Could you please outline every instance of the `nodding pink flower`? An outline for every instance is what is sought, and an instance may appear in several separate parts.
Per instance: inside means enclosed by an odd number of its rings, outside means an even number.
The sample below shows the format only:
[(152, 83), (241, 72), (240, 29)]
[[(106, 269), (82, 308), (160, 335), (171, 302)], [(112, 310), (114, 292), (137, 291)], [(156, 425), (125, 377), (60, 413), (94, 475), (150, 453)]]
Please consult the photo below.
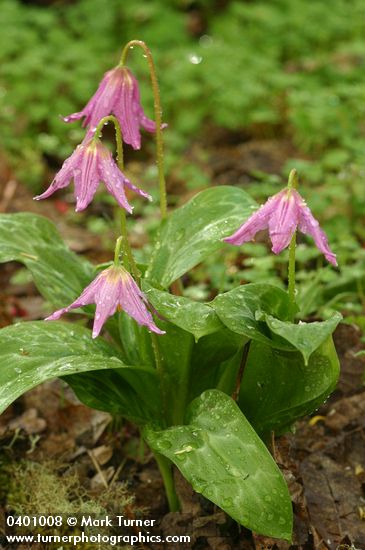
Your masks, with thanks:
[[(89, 101), (82, 111), (75, 113), (63, 118), (64, 122), (71, 122), (86, 117), (82, 125), (89, 127), (93, 132), (102, 118), (112, 114), (117, 118), (120, 124), (124, 141), (129, 144), (135, 149), (140, 149), (141, 143), (140, 126), (149, 132), (155, 132), (156, 128), (155, 122), (146, 116), (142, 107), (138, 83), (132, 72), (126, 67), (118, 66), (106, 72), (96, 92)], [(163, 123), (162, 128), (167, 126)]]
[(328, 240), (324, 231), (320, 228), (319, 223), (313, 216), (309, 208), (299, 193), (294, 188), (286, 188), (268, 199), (267, 202), (251, 215), (249, 219), (232, 235), (224, 239), (224, 241), (235, 245), (240, 245), (245, 242), (252, 240), (258, 231), (268, 228), (272, 244), (272, 250), (276, 255), (289, 245), (292, 237), (297, 228), (304, 234), (308, 234), (312, 236), (318, 249), (322, 252), (327, 260), (335, 266), (337, 265), (336, 256), (329, 248)]
[(82, 211), (89, 205), (92, 200), (100, 182), (103, 181), (108, 192), (113, 195), (120, 206), (130, 213), (132, 212), (132, 207), (128, 202), (125, 192), (125, 186), (142, 196), (151, 200), (151, 198), (148, 194), (134, 186), (119, 169), (110, 152), (100, 141), (98, 138), (92, 138), (88, 133), (85, 139), (65, 161), (49, 187), (44, 193), (35, 197), (36, 200), (44, 199), (50, 196), (57, 190), (66, 187), (73, 178), (74, 182), (74, 194), (76, 201), (76, 211)]
[(146, 306), (148, 302), (146, 297), (135, 282), (130, 274), (121, 266), (114, 265), (101, 272), (72, 304), (55, 312), (45, 320), (57, 320), (65, 313), (71, 310), (95, 303), (96, 309), (93, 328), (92, 337), (95, 338), (99, 335), (102, 328), (108, 317), (112, 316), (117, 310), (123, 310), (139, 324), (146, 326), (149, 330), (158, 334), (165, 334), (154, 323), (152, 315)]

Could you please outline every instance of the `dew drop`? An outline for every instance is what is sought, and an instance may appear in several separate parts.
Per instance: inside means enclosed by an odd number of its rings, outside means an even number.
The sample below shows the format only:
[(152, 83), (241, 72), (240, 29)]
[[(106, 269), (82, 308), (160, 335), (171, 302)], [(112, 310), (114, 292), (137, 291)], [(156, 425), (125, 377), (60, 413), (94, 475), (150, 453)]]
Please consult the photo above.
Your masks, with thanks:
[(189, 60), (192, 64), (196, 65), (201, 63), (203, 58), (201, 58), (203, 57), (196, 54), (192, 53), (190, 54), (189, 55)]
[(166, 450), (170, 448), (171, 448), (172, 444), (169, 440), (162, 440), (158, 442), (158, 447), (162, 450)]

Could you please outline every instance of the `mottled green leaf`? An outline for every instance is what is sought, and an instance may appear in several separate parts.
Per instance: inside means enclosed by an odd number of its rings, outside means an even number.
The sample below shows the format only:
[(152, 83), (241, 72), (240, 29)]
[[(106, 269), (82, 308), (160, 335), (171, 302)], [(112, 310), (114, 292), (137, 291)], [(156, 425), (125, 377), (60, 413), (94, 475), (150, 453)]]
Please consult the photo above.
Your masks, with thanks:
[[(280, 319), (287, 320), (289, 315), (289, 301), (287, 293), (278, 287), (272, 285), (261, 283), (253, 283), (240, 286), (226, 293), (217, 296), (210, 304), (216, 312), (220, 319), (231, 331), (257, 341), (271, 345), (274, 344), (272, 335), (265, 321), (265, 314), (270, 314)], [(275, 342), (275, 346), (284, 349), (291, 349), (291, 346), (284, 340), (276, 338)]]
[(287, 341), (295, 347), (303, 356), (305, 363), (307, 364), (310, 356), (322, 343), (326, 341), (333, 332), (342, 318), (341, 314), (335, 313), (331, 318), (325, 321), (306, 323), (301, 321), (297, 324), (278, 320), (270, 315), (266, 315), (266, 322), (271, 331)]
[(189, 402), (197, 397), (205, 390), (216, 388), (229, 394), (232, 393), (235, 383), (236, 376), (242, 354), (242, 349), (247, 339), (230, 331), (225, 326), (222, 330), (208, 335), (201, 338), (194, 346), (191, 357)]
[(166, 331), (164, 335), (157, 337), (155, 344), (158, 348), (163, 374), (163, 386), (168, 397), (165, 411), (168, 423), (179, 423), (183, 421), (184, 416), (187, 403), (190, 380), (191, 362), (191, 356), (194, 343), (194, 340), (191, 334), (168, 322), (158, 320), (157, 323), (160, 328)]
[(252, 342), (242, 381), (239, 403), (242, 410), (257, 432), (265, 438), (273, 431), (279, 434), (287, 430), (298, 419), (316, 410), (332, 392), (337, 382), (339, 374), (339, 362), (331, 336), (311, 355), (307, 366), (304, 362), (302, 355), (298, 352), (286, 352), (258, 342)]
[(162, 228), (156, 243), (146, 277), (153, 285), (165, 288), (208, 256), (223, 246), (222, 239), (230, 234), (240, 226), (249, 216), (256, 205), (253, 199), (243, 190), (229, 186), (211, 187), (199, 193), (186, 204), (174, 211), (168, 218)]
[[(109, 410), (106, 406), (101, 406), (102, 397), (106, 384), (111, 380), (118, 385), (113, 394), (109, 392), (108, 399), (118, 399), (113, 409), (126, 416), (143, 421), (151, 420), (152, 416), (151, 411), (159, 409), (157, 377), (154, 370), (143, 367), (127, 366), (119, 359), (117, 350), (100, 338), (92, 340), (90, 330), (69, 323), (36, 321), (21, 323), (4, 328), (0, 332), (0, 412), (26, 391), (47, 380), (57, 377), (61, 377), (94, 371), (100, 371), (93, 374), (94, 385), (91, 389), (90, 400), (99, 404), (98, 408)], [(88, 388), (86, 376), (82, 392), (86, 399)], [(115, 374), (109, 374), (107, 369), (115, 369)], [(153, 404), (146, 404), (149, 395)], [(125, 387), (127, 394), (121, 400)], [(75, 385), (83, 380), (80, 376)]]
[(267, 449), (233, 400), (225, 394), (217, 390), (207, 390), (191, 404), (187, 420), (188, 424), (159, 431), (147, 427), (145, 434), (148, 443), (156, 451), (170, 459), (180, 470), (186, 479), (192, 484), (193, 488), (227, 512), (231, 517), (246, 527), (265, 535), (286, 539), (291, 539), (292, 519), (292, 509), (288, 489), (281, 473)]
[(67, 305), (76, 298), (93, 277), (94, 269), (90, 263), (74, 254), (64, 243), (53, 223), (44, 217), (29, 213), (0, 214), (0, 262), (15, 261), (21, 262), (31, 271), (35, 284), (42, 295), (57, 308)]
[(176, 296), (164, 291), (158, 290), (150, 286), (147, 282), (143, 282), (142, 287), (149, 301), (156, 310), (161, 316), (177, 326), (192, 334), (196, 340), (208, 334), (213, 333), (223, 328), (223, 325), (215, 312), (209, 305), (180, 296)]
[(70, 385), (80, 400), (89, 407), (105, 411), (117, 416), (122, 416), (140, 425), (152, 421), (162, 424), (162, 410), (158, 377), (155, 370), (142, 367), (124, 365), (120, 368), (108, 368), (100, 372), (90, 371), (65, 377), (65, 381)]

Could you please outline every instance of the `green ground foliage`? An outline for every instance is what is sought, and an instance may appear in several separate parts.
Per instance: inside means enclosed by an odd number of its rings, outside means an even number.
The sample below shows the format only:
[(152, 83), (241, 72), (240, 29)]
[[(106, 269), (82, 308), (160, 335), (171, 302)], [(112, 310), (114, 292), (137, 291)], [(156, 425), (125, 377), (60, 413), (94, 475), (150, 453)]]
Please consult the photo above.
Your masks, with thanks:
[[(104, 0), (80, 0), (76, 2), (55, 2), (47, 6), (24, 4), (18, 0), (2, 0), (2, 31), (0, 39), (0, 70), (2, 103), (0, 113), (2, 136), (7, 152), (16, 162), (18, 171), (25, 170), (29, 182), (39, 182), (45, 157), (55, 157), (57, 162), (70, 152), (69, 137), (76, 144), (83, 135), (77, 125), (67, 127), (57, 117), (83, 107), (105, 70), (116, 64), (122, 43), (137, 37), (146, 41), (153, 51), (159, 69), (165, 117), (169, 122), (168, 140), (174, 151), (183, 149), (202, 128), (203, 122), (210, 121), (224, 128), (246, 130), (255, 124), (264, 125), (276, 135), (290, 135), (300, 150), (318, 157), (325, 153), (325, 165), (332, 172), (361, 157), (365, 144), (363, 122), (365, 111), (365, 6), (362, 0), (334, 0), (329, 7), (327, 0), (308, 2), (304, 0), (263, 0), (252, 3), (239, 1), (217, 2), (178, 0), (137, 0), (132, 3), (110, 0), (106, 10)], [(142, 91), (147, 103), (152, 96), (145, 81)], [(143, 59), (137, 54), (133, 63), (142, 70)]]
[[(317, 272), (315, 268), (322, 260), (306, 238), (298, 248), (300, 293), (309, 315), (338, 305), (356, 315), (362, 312), (365, 230), (363, 219), (365, 201), (363, 177), (365, 172), (365, 5), (363, 0), (341, 0), (309, 2), (305, 0), (212, 1), (204, 0), (136, 0), (132, 2), (109, 0), (107, 10), (103, 0), (60, 1), (44, 3), (1, 0), (2, 31), (0, 38), (0, 125), (6, 159), (21, 180), (35, 191), (41, 189), (84, 134), (79, 124), (66, 125), (58, 118), (83, 107), (107, 69), (116, 64), (123, 43), (136, 37), (147, 42), (153, 52), (160, 77), (164, 117), (170, 125), (166, 135), (167, 168), (186, 182), (187, 188), (209, 186), (206, 175), (197, 167), (181, 160), (184, 153), (197, 138), (204, 145), (204, 138), (212, 126), (227, 129), (247, 137), (259, 135), (262, 139), (289, 140), (297, 158), (288, 158), (282, 174), (268, 177), (265, 173), (252, 174), (251, 192), (260, 203), (280, 188), (291, 167), (296, 167), (300, 175), (303, 194), (326, 230), (342, 267), (340, 275), (330, 268)], [(285, 277), (285, 254), (279, 257), (266, 256), (267, 247), (243, 247), (242, 270), (235, 267), (237, 252), (231, 250), (225, 266), (213, 256), (203, 274), (196, 270), (189, 292), (195, 297), (205, 299), (211, 291), (211, 280), (215, 289), (229, 288), (233, 282), (267, 280), (281, 284)], [(137, 50), (131, 54), (133, 68), (141, 80), (142, 94), (147, 112), (152, 116), (152, 98), (144, 56)]]

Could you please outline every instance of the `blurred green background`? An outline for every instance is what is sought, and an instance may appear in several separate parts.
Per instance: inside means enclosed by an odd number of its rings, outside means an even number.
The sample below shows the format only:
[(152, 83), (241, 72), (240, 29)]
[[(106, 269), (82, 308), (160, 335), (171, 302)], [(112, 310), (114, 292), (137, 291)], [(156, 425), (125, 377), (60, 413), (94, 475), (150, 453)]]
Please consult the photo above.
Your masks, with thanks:
[[(337, 285), (328, 300), (340, 293), (351, 311), (362, 311), (365, 230), (363, 213), (365, 208), (364, 178), (365, 172), (365, 0), (263, 0), (259, 1), (217, 0), (108, 0), (38, 1), (0, 0), (0, 99), (1, 155), (18, 179), (34, 192), (44, 188), (53, 173), (85, 135), (79, 124), (66, 125), (58, 117), (80, 110), (95, 90), (104, 72), (116, 64), (125, 41), (136, 38), (146, 41), (153, 52), (159, 75), (164, 115), (169, 127), (165, 134), (167, 152), (166, 165), (172, 180), (182, 184), (189, 192), (213, 183), (249, 185), (249, 190), (259, 202), (279, 189), (292, 166), (298, 169), (306, 197), (315, 213), (322, 221), (342, 265), (341, 277), (329, 269), (319, 276), (327, 283)], [(215, 287), (223, 289), (234, 280), (283, 279), (283, 258), (267, 257), (266, 246), (256, 245), (243, 262), (245, 272), (233, 267), (227, 279), (227, 266), (212, 257), (209, 277)], [(265, 167), (265, 162), (243, 168), (246, 177), (240, 178), (240, 167), (230, 170), (240, 152), (239, 144), (259, 141), (279, 150), (278, 168)], [(317, 264), (322, 261), (314, 248), (306, 246), (300, 252), (303, 304), (320, 299), (311, 295), (318, 286)], [(134, 51), (129, 61), (141, 82), (143, 102), (148, 113), (152, 116), (152, 100), (145, 60), (140, 52)], [(222, 164), (231, 146), (235, 154)], [(152, 141), (145, 140), (147, 151), (153, 152)], [(212, 166), (218, 157), (222, 168)]]
[[(361, 162), (365, 146), (364, 123), (365, 103), (365, 3), (361, 0), (318, 0), (311, 2), (304, 0), (225, 1), (221, 0), (136, 0), (129, 2), (118, 0), (93, 0), (34, 2), (15, 0), (1, 0), (0, 69), (0, 117), (2, 145), (18, 174), (26, 174), (27, 183), (36, 185), (41, 182), (45, 163), (63, 159), (84, 134), (77, 125), (65, 126), (57, 116), (79, 110), (94, 91), (103, 73), (116, 63), (123, 44), (132, 37), (145, 40), (153, 51), (159, 72), (165, 119), (169, 122), (168, 145), (172, 152), (181, 153), (191, 141), (204, 134), (204, 125), (211, 123), (223, 128), (253, 132), (259, 125), (263, 136), (288, 136), (299, 150), (323, 161), (333, 171), (341, 170), (352, 162)], [(142, 55), (135, 55), (132, 63), (137, 73), (144, 74)], [(151, 105), (148, 79), (144, 79), (143, 91), (144, 102)]]

